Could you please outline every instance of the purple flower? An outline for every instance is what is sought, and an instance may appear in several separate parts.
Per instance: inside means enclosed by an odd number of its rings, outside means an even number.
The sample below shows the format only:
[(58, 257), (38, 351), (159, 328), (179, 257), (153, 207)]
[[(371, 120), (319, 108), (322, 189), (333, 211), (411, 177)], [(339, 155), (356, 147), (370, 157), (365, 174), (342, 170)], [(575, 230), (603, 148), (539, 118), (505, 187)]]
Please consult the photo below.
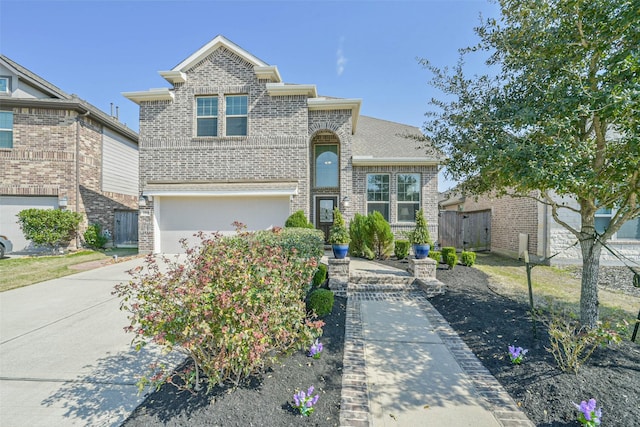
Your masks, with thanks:
[(517, 364), (521, 363), (525, 354), (529, 351), (528, 350), (521, 347), (516, 347), (512, 345), (508, 347), (510, 358), (512, 363)]
[(319, 395), (312, 396), (314, 390), (314, 386), (310, 386), (305, 394), (305, 391), (300, 391), (294, 394), (293, 399), (296, 407), (302, 415), (307, 416), (311, 415), (314, 411), (313, 405), (315, 405), (319, 399)]
[(596, 409), (596, 401), (593, 397), (587, 401), (582, 401), (579, 405), (574, 403), (572, 404), (581, 412), (578, 416), (578, 421), (584, 426), (595, 426), (600, 425), (601, 421), (602, 412), (601, 408)]
[(318, 341), (320, 340), (316, 339), (314, 343), (312, 345), (309, 352), (309, 356), (318, 359), (320, 358), (320, 354), (323, 350), (323, 344)]

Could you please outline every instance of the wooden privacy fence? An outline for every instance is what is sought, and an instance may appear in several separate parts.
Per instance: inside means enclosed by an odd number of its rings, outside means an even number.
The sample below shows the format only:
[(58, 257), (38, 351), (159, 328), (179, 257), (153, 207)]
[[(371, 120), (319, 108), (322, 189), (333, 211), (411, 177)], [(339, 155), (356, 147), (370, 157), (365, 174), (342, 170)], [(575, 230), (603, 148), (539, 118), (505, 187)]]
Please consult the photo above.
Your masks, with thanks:
[(442, 247), (451, 246), (461, 250), (471, 250), (475, 251), (490, 250), (491, 234), (491, 210), (484, 210), (482, 211), (467, 212), (449, 211), (440, 211), (439, 218), (438, 243)]
[(114, 245), (117, 247), (136, 247), (138, 244), (138, 212), (135, 211), (115, 210), (114, 227)]

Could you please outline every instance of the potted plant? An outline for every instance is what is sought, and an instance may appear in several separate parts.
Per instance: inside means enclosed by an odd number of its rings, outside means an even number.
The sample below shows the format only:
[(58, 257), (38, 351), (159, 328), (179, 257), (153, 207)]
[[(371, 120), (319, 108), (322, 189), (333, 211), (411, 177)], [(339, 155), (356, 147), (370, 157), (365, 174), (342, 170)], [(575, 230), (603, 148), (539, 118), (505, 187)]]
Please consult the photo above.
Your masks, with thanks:
[(345, 258), (348, 251), (349, 244), (351, 239), (348, 231), (346, 227), (344, 219), (340, 211), (336, 207), (333, 212), (334, 216), (334, 222), (329, 233), (329, 242), (332, 246), (334, 257), (338, 259)]
[(428, 257), (429, 252), (431, 245), (431, 240), (426, 220), (422, 209), (417, 211), (415, 216), (416, 220), (415, 228), (409, 233), (415, 256), (418, 259), (422, 259)]

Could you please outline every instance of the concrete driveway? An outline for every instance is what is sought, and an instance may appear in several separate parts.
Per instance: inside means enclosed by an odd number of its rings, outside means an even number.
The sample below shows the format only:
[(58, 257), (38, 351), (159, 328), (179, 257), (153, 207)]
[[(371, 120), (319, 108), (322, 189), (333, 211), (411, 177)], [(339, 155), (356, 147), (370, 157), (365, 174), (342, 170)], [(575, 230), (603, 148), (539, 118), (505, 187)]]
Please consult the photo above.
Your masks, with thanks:
[(125, 313), (119, 310), (120, 300), (111, 294), (115, 284), (129, 280), (128, 270), (143, 263), (141, 258), (127, 261), (18, 289), (0, 293), (0, 425), (5, 427), (42, 426), (118, 426), (145, 397), (137, 395), (137, 377), (149, 363), (161, 359), (177, 365), (182, 358), (161, 356), (156, 349), (144, 349), (137, 353), (129, 346), (133, 335), (125, 333), (123, 329), (128, 323)]

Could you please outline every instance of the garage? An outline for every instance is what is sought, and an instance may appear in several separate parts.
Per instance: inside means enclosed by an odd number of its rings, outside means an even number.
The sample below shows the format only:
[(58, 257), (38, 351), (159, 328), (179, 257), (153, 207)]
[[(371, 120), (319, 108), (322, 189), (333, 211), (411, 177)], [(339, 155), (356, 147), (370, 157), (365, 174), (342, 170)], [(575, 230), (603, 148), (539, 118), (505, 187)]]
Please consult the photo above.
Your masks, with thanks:
[(58, 207), (58, 200), (57, 196), (0, 196), (0, 234), (8, 237), (13, 243), (13, 251), (18, 252), (29, 248), (30, 241), (26, 240), (18, 223), (17, 215), (20, 211), (31, 208), (44, 209), (54, 209)]

